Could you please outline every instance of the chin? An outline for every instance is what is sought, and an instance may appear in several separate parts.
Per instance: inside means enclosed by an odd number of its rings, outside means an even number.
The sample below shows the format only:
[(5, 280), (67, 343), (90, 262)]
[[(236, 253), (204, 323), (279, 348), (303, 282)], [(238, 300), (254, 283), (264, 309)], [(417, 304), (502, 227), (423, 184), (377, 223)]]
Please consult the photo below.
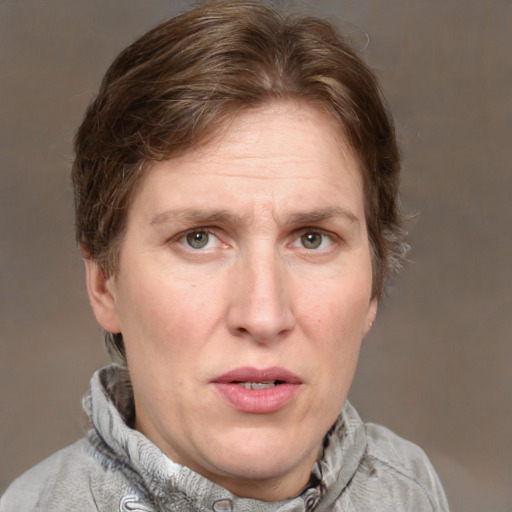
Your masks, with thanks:
[(285, 434), (264, 436), (260, 430), (256, 432), (230, 436), (230, 444), (221, 448), (211, 460), (217, 471), (228, 477), (244, 480), (267, 480), (278, 479), (291, 472), (304, 471), (308, 476), (317, 457), (321, 441), (315, 444), (314, 449), (308, 449), (304, 442), (290, 443), (290, 436)]
[(237, 496), (255, 498), (270, 501), (275, 501), (283, 498), (286, 496), (277, 496), (273, 493), (281, 488), (291, 475), (298, 475), (293, 480), (293, 489), (290, 495), (297, 494), (307, 483), (309, 479), (311, 468), (299, 475), (297, 471), (297, 461), (291, 461), (285, 458), (280, 457), (273, 460), (262, 460), (255, 458), (250, 458), (233, 463), (233, 460), (227, 461), (216, 461), (217, 466), (212, 473), (203, 475), (212, 481), (224, 487)]

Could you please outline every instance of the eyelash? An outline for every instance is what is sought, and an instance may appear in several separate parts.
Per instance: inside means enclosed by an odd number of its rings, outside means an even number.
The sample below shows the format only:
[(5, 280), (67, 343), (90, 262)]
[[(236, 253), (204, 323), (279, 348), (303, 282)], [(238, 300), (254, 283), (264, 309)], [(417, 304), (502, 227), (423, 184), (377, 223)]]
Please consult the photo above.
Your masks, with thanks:
[(210, 241), (209, 237), (213, 236), (217, 239), (218, 243), (222, 243), (217, 235), (213, 231), (212, 229), (208, 228), (199, 227), (199, 228), (190, 229), (177, 235), (178, 236), (174, 239), (178, 242), (182, 243), (186, 248), (195, 252), (202, 251), (203, 247), (196, 248), (191, 246), (189, 241), (187, 239), (190, 235), (199, 234), (204, 234), (208, 237), (207, 241), (205, 245), (209, 245)]
[[(307, 251), (318, 252), (324, 250), (325, 252), (326, 248), (319, 248), (327, 241), (331, 247), (335, 242), (334, 235), (319, 229), (306, 228), (301, 230), (297, 233), (297, 237), (294, 239), (294, 243), (298, 242), (301, 244), (301, 248)], [(309, 235), (313, 235), (320, 236), (321, 238), (319, 247), (308, 247), (310, 248), (304, 246), (304, 237)]]

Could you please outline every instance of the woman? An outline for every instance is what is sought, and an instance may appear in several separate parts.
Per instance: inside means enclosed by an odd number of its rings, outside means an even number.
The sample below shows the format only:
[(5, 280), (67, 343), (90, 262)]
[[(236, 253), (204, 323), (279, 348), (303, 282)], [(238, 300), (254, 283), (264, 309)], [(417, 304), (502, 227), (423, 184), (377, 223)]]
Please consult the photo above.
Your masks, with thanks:
[(75, 189), (77, 238), (85, 260), (87, 289), (96, 318), (126, 365), (105, 367), (94, 375), (83, 404), (94, 426), (86, 438), (52, 456), (16, 481), (2, 499), (0, 510), (197, 510), (232, 511), (365, 510), (448, 510), (437, 475), (421, 450), (380, 426), (364, 424), (346, 398), (356, 368), (360, 345), (373, 323), (387, 278), (398, 269), (406, 248), (397, 204), (399, 159), (392, 122), (373, 74), (329, 23), (312, 17), (280, 13), (260, 2), (208, 2), (155, 28), (127, 48), (112, 64), (76, 136), (73, 181)]

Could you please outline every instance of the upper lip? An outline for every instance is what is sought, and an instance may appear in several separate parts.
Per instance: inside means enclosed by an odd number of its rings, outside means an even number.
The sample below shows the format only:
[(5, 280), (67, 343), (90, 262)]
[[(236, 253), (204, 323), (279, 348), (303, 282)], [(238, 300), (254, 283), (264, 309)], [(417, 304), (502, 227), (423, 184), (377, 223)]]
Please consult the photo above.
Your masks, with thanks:
[(229, 371), (213, 379), (214, 383), (252, 382), (256, 383), (274, 381), (280, 381), (293, 384), (301, 384), (302, 382), (300, 378), (292, 372), (286, 369), (279, 367), (271, 367), (263, 369), (258, 369), (250, 367), (241, 367)]

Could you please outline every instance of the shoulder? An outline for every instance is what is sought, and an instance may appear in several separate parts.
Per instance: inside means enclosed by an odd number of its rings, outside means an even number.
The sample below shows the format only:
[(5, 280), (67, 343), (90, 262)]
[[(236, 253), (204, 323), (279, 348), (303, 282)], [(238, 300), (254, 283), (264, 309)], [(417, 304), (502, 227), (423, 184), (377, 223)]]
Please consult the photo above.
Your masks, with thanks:
[(424, 451), (418, 446), (400, 437), (385, 427), (367, 422), (365, 425), (368, 445), (367, 456), (379, 462), (419, 483), (423, 483), (427, 484), (431, 482), (432, 477), (436, 475), (431, 463)]
[(94, 455), (87, 440), (83, 439), (57, 452), (30, 469), (14, 481), (0, 499), (0, 512), (20, 512), (46, 511), (63, 512), (69, 510), (73, 507), (82, 511), (98, 511), (96, 496), (96, 491), (103, 494), (101, 482), (105, 482), (105, 473), (110, 471)]
[(426, 503), (425, 510), (431, 510), (437, 512), (443, 512), (448, 511), (448, 506), (442, 485), (428, 457), (420, 447), (400, 437), (384, 427), (376, 424), (368, 423), (365, 427), (367, 438), (367, 451), (365, 457), (364, 464), (374, 478), (380, 478), (392, 492), (397, 492), (400, 500), (411, 505), (419, 501)]

